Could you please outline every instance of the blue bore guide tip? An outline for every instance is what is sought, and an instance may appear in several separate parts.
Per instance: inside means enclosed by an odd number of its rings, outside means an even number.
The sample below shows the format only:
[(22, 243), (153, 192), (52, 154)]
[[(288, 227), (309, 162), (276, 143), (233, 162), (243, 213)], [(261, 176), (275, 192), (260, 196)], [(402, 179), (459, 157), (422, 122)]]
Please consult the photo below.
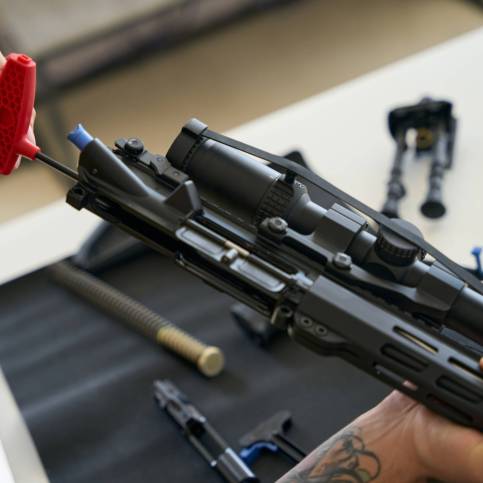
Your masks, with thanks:
[(69, 141), (71, 141), (78, 149), (82, 151), (94, 138), (87, 132), (81, 124), (77, 124), (74, 130), (69, 133), (67, 137)]

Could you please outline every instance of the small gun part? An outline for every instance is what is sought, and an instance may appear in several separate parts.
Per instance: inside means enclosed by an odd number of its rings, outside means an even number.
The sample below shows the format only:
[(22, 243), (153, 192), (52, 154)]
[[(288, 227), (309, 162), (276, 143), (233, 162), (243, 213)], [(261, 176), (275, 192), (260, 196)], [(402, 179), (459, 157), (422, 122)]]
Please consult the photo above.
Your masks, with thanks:
[(213, 468), (229, 483), (259, 483), (258, 479), (234, 451), (215, 430), (208, 421), (177, 387), (170, 380), (154, 381), (154, 395), (157, 402), (180, 427), (188, 440), (209, 464)]
[(297, 163), (298, 164), (308, 169), (311, 169), (305, 157), (300, 150), (293, 150), (284, 156), (285, 158)]
[(471, 253), (475, 259), (476, 268), (474, 270), (470, 270), (478, 279), (482, 280), (483, 278), (483, 268), (481, 259), (482, 247), (477, 246), (472, 249)]
[(406, 190), (402, 181), (403, 175), (403, 160), (408, 148), (407, 135), (410, 130), (416, 130), (415, 152), (416, 156), (423, 154), (431, 154), (431, 166), (428, 192), (425, 200), (421, 206), (421, 211), (427, 218), (438, 218), (444, 215), (446, 210), (442, 200), (442, 186), (445, 171), (452, 167), (457, 121), (452, 113), (452, 103), (444, 100), (434, 100), (427, 97), (415, 105), (399, 107), (390, 112), (388, 118), (388, 124), (390, 132), (396, 143), (396, 150), (390, 177), (387, 187), (387, 197), (382, 209), (382, 213), (391, 218), (399, 218), (399, 202), (406, 195)]
[(270, 418), (257, 426), (257, 427), (240, 438), (239, 443), (243, 449), (240, 454), (245, 461), (250, 464), (258, 457), (263, 450), (274, 452), (274, 447), (282, 453), (296, 463), (301, 462), (308, 454), (287, 438), (286, 432), (291, 425), (291, 415), (289, 411), (280, 411)]
[(126, 325), (166, 348), (177, 354), (184, 359), (196, 365), (199, 371), (206, 376), (211, 377), (218, 375), (224, 367), (224, 357), (222, 352), (218, 347), (208, 346), (187, 333), (140, 303), (89, 273), (75, 267), (67, 262), (60, 262), (50, 267), (49, 271), (54, 281), (109, 314), (123, 321)]
[(72, 259), (74, 265), (90, 272), (94, 272), (107, 269), (151, 251), (149, 247), (135, 238), (119, 229), (115, 226), (103, 221), (96, 228), (86, 240)]
[(260, 443), (256, 443), (251, 446), (247, 448), (243, 448), (239, 453), (241, 458), (247, 465), (251, 466), (264, 452), (277, 453), (279, 452), (279, 448), (273, 443), (268, 443), (262, 442)]
[(261, 314), (260, 314), (244, 304), (238, 303), (231, 306), (231, 315), (242, 330), (253, 340), (260, 346), (266, 346), (277, 336), (283, 333), (281, 330), (272, 325), (269, 319)]

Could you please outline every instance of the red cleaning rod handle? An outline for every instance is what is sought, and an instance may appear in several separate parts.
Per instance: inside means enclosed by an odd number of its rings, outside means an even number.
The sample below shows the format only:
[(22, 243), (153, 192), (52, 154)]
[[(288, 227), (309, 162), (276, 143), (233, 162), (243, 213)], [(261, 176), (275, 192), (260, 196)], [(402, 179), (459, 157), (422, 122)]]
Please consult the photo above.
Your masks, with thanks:
[(4, 67), (0, 71), (0, 174), (10, 174), (14, 168), (19, 155), (33, 159), (41, 149), (28, 140), (28, 132), (34, 106), (36, 83), (36, 64), (32, 59), (23, 54), (10, 54)]

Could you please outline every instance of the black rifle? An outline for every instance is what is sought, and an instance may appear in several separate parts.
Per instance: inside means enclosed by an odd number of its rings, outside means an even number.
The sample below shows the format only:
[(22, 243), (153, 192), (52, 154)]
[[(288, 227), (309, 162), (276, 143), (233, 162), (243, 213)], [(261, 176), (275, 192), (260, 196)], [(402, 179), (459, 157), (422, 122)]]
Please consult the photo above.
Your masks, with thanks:
[[(85, 208), (127, 231), (157, 250), (170, 255), (179, 265), (271, 319), (274, 325), (285, 330), (298, 342), (323, 355), (336, 355), (455, 421), (483, 430), (483, 374), (479, 368), (483, 330), (483, 300), (481, 283), (426, 242), (414, 226), (401, 220), (391, 220), (339, 190), (299, 165), (215, 133), (196, 119), (184, 126), (166, 156), (150, 154), (138, 139), (119, 139), (113, 152), (97, 139), (75, 132), (69, 137), (81, 148), (76, 185), (68, 192), (67, 201), (77, 209)], [(311, 201), (309, 194), (321, 191), (338, 201), (325, 208)], [(463, 335), (457, 340), (447, 336), (446, 327)], [(258, 157), (280, 167), (280, 172), (262, 163)]]

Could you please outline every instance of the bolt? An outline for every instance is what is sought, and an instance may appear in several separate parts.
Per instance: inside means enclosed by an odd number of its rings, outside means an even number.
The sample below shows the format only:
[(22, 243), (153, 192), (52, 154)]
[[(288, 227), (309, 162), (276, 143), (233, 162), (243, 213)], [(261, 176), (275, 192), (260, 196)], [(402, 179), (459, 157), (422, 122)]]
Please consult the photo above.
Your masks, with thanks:
[(289, 307), (285, 305), (281, 305), (278, 310), (279, 314), (286, 318), (288, 318), (292, 317), (293, 313), (292, 309)]
[(316, 326), (315, 330), (317, 334), (318, 335), (322, 337), (326, 335), (327, 335), (327, 330), (323, 325), (320, 325)]
[(338, 252), (335, 256), (333, 260), (333, 265), (340, 269), (347, 270), (351, 268), (352, 260), (350, 256), (342, 252)]
[(313, 323), (312, 319), (306, 316), (302, 316), (300, 319), (300, 324), (305, 327), (307, 328), (312, 326), (313, 324)]
[(144, 150), (144, 145), (142, 141), (140, 139), (136, 138), (131, 138), (126, 141), (125, 148), (125, 150), (131, 154), (136, 155), (141, 154)]
[(286, 233), (288, 227), (288, 223), (283, 219), (279, 217), (273, 217), (275, 218), (270, 218), (267, 223), (268, 228), (273, 232), (278, 234), (282, 234)]
[(227, 251), (228, 252), (223, 253), (222, 257), (221, 258), (221, 262), (225, 264), (229, 264), (234, 261), (237, 257), (238, 256), (238, 252), (236, 249), (232, 248)]

